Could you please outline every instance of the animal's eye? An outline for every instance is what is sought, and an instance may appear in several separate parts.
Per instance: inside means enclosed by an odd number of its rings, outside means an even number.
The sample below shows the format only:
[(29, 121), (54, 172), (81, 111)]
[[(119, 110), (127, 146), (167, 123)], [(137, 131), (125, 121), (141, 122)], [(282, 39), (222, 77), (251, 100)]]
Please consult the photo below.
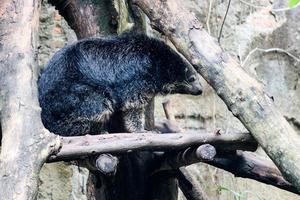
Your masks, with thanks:
[(196, 81), (196, 80), (195, 76), (191, 76), (188, 80), (188, 82), (192, 82)]

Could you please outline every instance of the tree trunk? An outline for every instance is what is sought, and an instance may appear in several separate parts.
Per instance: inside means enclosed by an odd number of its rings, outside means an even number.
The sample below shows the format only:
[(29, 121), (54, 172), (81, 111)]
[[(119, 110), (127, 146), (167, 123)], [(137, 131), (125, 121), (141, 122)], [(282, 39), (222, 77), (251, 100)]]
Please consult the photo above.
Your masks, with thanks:
[(63, 0), (49, 0), (49, 2), (56, 7), (59, 12), (65, 19), (68, 23), (70, 27), (74, 30), (76, 34), (78, 39), (81, 39), (86, 37), (99, 36), (105, 36), (117, 33), (118, 19), (116, 10), (114, 7), (113, 1), (107, 0), (98, 1), (90, 0), (84, 0), (86, 1), (78, 0), (71, 0), (67, 1)]
[(300, 141), (299, 137), (282, 115), (278, 112), (273, 103), (262, 87), (256, 80), (249, 76), (229, 54), (223, 51), (215, 39), (210, 36), (203, 28), (201, 23), (197, 20), (195, 16), (182, 6), (178, 0), (133, 0), (146, 14), (150, 19), (154, 27), (166, 34), (176, 47), (216, 91), (231, 111), (244, 125), (251, 133), (278, 167), (287, 180), (289, 180), (300, 192)]
[(39, 171), (50, 153), (59, 147), (59, 139), (47, 131), (43, 126), (40, 116), (40, 109), (37, 96), (37, 76), (36, 49), (37, 39), (36, 41), (40, 3), (38, 0), (26, 1), (28, 0), (6, 1), (0, 3), (0, 79), (1, 97), (0, 95), (1, 109), (2, 147), (0, 157), (0, 199), (6, 200), (11, 199), (35, 199), (37, 194), (38, 178)]

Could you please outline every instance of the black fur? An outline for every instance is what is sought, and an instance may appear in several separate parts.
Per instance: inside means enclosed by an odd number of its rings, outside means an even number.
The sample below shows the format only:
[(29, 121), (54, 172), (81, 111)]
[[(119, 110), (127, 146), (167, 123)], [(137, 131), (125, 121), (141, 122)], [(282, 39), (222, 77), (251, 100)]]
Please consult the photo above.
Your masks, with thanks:
[(117, 113), (123, 120), (124, 130), (130, 132), (142, 129), (141, 118), (142, 110), (153, 97), (157, 94), (179, 93), (196, 95), (201, 94), (202, 90), (200, 83), (193, 68), (189, 65), (169, 47), (161, 41), (141, 35), (123, 35), (125, 36), (104, 39), (96, 38), (92, 38), (79, 41), (72, 45), (67, 46), (57, 52), (47, 65), (45, 70), (40, 79), (39, 84), (39, 99), (42, 110), (42, 120), (46, 128), (55, 133), (61, 135), (68, 136), (99, 133), (105, 122)]

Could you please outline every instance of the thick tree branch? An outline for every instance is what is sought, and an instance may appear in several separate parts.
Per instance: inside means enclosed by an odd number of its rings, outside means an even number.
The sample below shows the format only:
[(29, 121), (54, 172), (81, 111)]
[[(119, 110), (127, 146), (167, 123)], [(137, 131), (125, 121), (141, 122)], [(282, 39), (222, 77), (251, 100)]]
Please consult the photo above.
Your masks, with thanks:
[[(235, 175), (236, 177), (249, 178), (263, 183), (272, 185), (281, 189), (289, 191), (298, 194), (300, 194), (294, 186), (293, 186), (283, 178), (281, 173), (273, 163), (265, 159), (246, 152), (238, 151), (238, 153), (230, 152), (232, 153), (220, 151), (216, 153), (213, 147), (209, 145), (203, 145), (197, 148), (189, 148), (182, 150), (178, 152), (171, 152), (163, 156), (161, 163), (158, 167), (154, 172), (165, 170), (170, 170), (174, 169), (176, 170), (180, 167), (200, 162), (206, 163), (216, 167), (220, 168), (229, 172)], [(179, 170), (176, 174), (180, 174)]]
[(48, 161), (51, 162), (62, 160), (70, 160), (96, 154), (105, 153), (125, 153), (129, 151), (139, 151), (144, 150), (159, 151), (163, 150), (168, 151), (178, 149), (183, 149), (192, 145), (211, 144), (215, 146), (219, 146), (223, 149), (228, 150), (236, 149), (245, 150), (254, 150), (257, 148), (257, 144), (249, 134), (243, 133), (236, 133), (219, 135), (213, 134), (184, 134), (176, 133), (168, 134), (146, 133), (124, 133), (120, 134), (90, 135), (74, 137), (62, 137), (62, 147), (59, 152), (49, 157)]
[(61, 15), (65, 18), (69, 25), (75, 32), (78, 38), (81, 39), (86, 37), (97, 36), (103, 36), (111, 34), (116, 34), (117, 28), (118, 23), (117, 14), (113, 6), (113, 2), (109, 0), (103, 0), (96, 3), (92, 0), (84, 0), (86, 1), (78, 0), (49, 0), (49, 4), (50, 3), (55, 6)]
[(59, 147), (59, 138), (46, 130), (43, 126), (40, 116), (40, 109), (37, 96), (37, 67), (36, 58), (37, 30), (39, 19), (39, 0), (18, 0), (14, 1), (2, 1), (0, 4), (0, 91), (2, 140), (0, 159), (0, 199), (6, 200), (11, 199), (35, 199), (37, 194), (38, 178), (38, 174), (43, 164), (46, 160), (51, 151)]
[(206, 194), (198, 181), (196, 180), (195, 179), (192, 173), (184, 167), (181, 167), (181, 168), (175, 171), (176, 176), (178, 180), (179, 185), (186, 198), (189, 200), (209, 200), (208, 196)]
[[(214, 150), (209, 146), (203, 145), (197, 148), (188, 148), (184, 150), (177, 152), (171, 152), (163, 156), (161, 160), (161, 164), (154, 171), (154, 173), (164, 170), (176, 170), (180, 167), (200, 162), (206, 163), (216, 167), (220, 168), (233, 174), (237, 177), (247, 178), (255, 180), (263, 183), (272, 185), (281, 189), (289, 191), (298, 194), (300, 194), (295, 187), (285, 180), (280, 172), (277, 168), (272, 162), (249, 153), (238, 151), (238, 153), (230, 152), (232, 153), (219, 151), (215, 156)], [(181, 174), (178, 170), (176, 174)], [(201, 149), (204, 150), (201, 153)]]
[(173, 151), (164, 155), (161, 163), (156, 171), (168, 170), (177, 169), (181, 167), (187, 166), (195, 163), (209, 161), (209, 160), (213, 160), (216, 154), (216, 150), (212, 145), (206, 144), (204, 144), (196, 148), (189, 147), (189, 148), (179, 151)]
[[(281, 173), (273, 163), (265, 159), (257, 157), (253, 154), (247, 153), (241, 151), (225, 152), (219, 151), (216, 157), (216, 151), (213, 146), (205, 144), (197, 148), (190, 148), (179, 151), (179, 153), (170, 152), (169, 154), (164, 155), (156, 171), (170, 169), (175, 169), (178, 177), (182, 179), (180, 185), (185, 192), (193, 199), (197, 199), (197, 191), (201, 192), (201, 187), (194, 183), (189, 185), (189, 180), (192, 180), (191, 177), (186, 177), (186, 181), (184, 178), (186, 173), (181, 170), (185, 168), (176, 169), (179, 167), (199, 162), (204, 162), (232, 173), (236, 176), (246, 178), (250, 178), (291, 192), (299, 194), (295, 187), (294, 187), (282, 177)], [(167, 119), (174, 119), (170, 102), (163, 103), (164, 109)], [(170, 121), (167, 125), (170, 132), (175, 132), (178, 128), (175, 123)], [(200, 195), (201, 199), (204, 195)], [(190, 188), (190, 191), (185, 189)]]
[(283, 178), (281, 173), (273, 163), (263, 158), (261, 158), (252, 153), (240, 152), (235, 153), (237, 154), (217, 155), (212, 161), (203, 161), (206, 163), (222, 169), (232, 173), (237, 177), (248, 178), (256, 180), (263, 183), (269, 184), (282, 189), (298, 194), (300, 194), (294, 186), (293, 186)]
[(215, 90), (231, 111), (245, 126), (251, 133), (278, 167), (288, 181), (289, 180), (300, 192), (300, 138), (280, 113), (275, 107), (272, 101), (265, 92), (261, 84), (247, 74), (228, 53), (224, 52), (215, 39), (213, 38), (204, 30), (202, 25), (196, 17), (185, 8), (179, 0), (133, 0), (133, 2), (141, 8), (149, 18), (155, 27), (169, 37), (179, 52), (183, 54), (195, 68)]

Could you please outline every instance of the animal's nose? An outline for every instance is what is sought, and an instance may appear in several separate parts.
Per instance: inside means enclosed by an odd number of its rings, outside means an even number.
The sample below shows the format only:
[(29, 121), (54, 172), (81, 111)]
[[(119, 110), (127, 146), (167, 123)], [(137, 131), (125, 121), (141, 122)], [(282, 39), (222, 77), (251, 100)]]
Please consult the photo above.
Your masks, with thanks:
[(199, 91), (197, 95), (201, 95), (203, 92), (204, 91), (200, 90)]
[(201, 95), (203, 91), (202, 88), (202, 86), (199, 80), (195, 81), (192, 85), (195, 91), (195, 93), (193, 94), (197, 95)]
[(201, 95), (203, 91), (201, 90), (203, 89), (200, 89), (196, 91), (195, 94), (196, 95)]

